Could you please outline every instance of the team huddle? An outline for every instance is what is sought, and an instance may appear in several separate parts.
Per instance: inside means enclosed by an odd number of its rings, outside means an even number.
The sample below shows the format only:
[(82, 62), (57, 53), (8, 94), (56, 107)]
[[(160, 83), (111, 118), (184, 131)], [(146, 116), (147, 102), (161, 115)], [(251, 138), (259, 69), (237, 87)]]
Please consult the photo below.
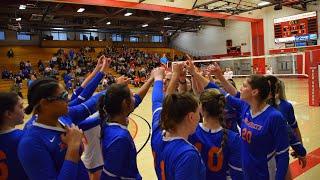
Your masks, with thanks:
[[(141, 103), (152, 85), (152, 128), (151, 145), (155, 172), (159, 180), (170, 180), (235, 179), (262, 180), (275, 179), (280, 180), (291, 179), (289, 164), (289, 146), (293, 149), (291, 155), (299, 159), (303, 169), (306, 165), (306, 151), (302, 143), (300, 131), (295, 118), (293, 107), (286, 99), (284, 83), (275, 76), (250, 75), (238, 91), (232, 79), (226, 79), (219, 65), (215, 63), (207, 67), (205, 75), (195, 66), (189, 55), (187, 61), (174, 63), (171, 72), (162, 67), (155, 68), (149, 78), (134, 95), (128, 85), (129, 79), (122, 76), (103, 91), (94, 93), (107, 72), (112, 61), (102, 55), (98, 60), (95, 68), (87, 77), (78, 89), (74, 91), (70, 99), (63, 85), (56, 80), (48, 78), (35, 80), (29, 87), (27, 97), (28, 105), (24, 109), (22, 100), (16, 93), (0, 92), (0, 179), (19, 180), (29, 179), (36, 180), (57, 179), (61, 180), (116, 179), (142, 179), (137, 166), (137, 152), (133, 139), (128, 130), (129, 116)], [(15, 129), (16, 125), (23, 124), (24, 114), (31, 114), (30, 118), (26, 123), (23, 130)]]

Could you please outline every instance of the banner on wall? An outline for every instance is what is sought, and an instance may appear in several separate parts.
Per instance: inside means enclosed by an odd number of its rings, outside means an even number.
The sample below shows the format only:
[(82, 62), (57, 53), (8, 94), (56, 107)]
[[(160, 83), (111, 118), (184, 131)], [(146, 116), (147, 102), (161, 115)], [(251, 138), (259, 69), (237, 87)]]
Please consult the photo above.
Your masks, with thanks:
[(320, 91), (319, 93), (320, 87), (320, 83), (319, 85), (320, 77), (320, 63), (315, 63), (317, 62), (313, 63), (312, 63), (310, 68), (309, 71), (309, 105), (312, 106), (320, 106)]

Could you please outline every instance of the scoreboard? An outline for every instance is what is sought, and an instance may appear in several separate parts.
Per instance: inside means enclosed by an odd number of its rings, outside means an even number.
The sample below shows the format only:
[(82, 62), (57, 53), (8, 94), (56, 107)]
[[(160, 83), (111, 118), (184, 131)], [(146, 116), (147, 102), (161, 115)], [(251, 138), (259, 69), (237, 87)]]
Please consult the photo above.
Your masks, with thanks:
[(316, 45), (317, 43), (318, 34), (317, 17), (317, 13), (315, 12), (307, 12), (309, 13), (305, 13), (286, 17), (274, 19), (274, 25), (275, 43), (293, 43), (296, 45), (294, 46), (299, 46)]

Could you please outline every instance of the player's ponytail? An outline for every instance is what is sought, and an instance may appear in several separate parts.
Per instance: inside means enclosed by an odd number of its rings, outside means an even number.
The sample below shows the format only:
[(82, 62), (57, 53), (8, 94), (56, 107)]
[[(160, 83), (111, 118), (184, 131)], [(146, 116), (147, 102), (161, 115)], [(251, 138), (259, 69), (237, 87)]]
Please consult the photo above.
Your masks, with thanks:
[(187, 114), (191, 112), (196, 112), (199, 104), (197, 99), (192, 95), (189, 93), (173, 93), (175, 94), (170, 94), (165, 97), (163, 104), (163, 108), (161, 114), (160, 124), (161, 128), (167, 131), (175, 131), (177, 126), (178, 125), (182, 122)]
[(277, 95), (278, 93), (279, 99), (283, 100), (287, 100), (285, 90), (285, 85), (283, 81), (279, 79), (278, 81), (276, 93)]
[(270, 75), (265, 77), (267, 78), (267, 81), (268, 79), (270, 90), (270, 96), (268, 100), (267, 101), (268, 104), (276, 108), (277, 108), (276, 100), (275, 95), (277, 90), (277, 86), (278, 88), (279, 86), (278, 78), (274, 76)]
[(227, 138), (228, 136), (226, 128), (226, 123), (224, 117), (224, 109), (226, 102), (224, 95), (220, 93), (217, 89), (209, 89), (205, 91), (200, 95), (200, 102), (202, 106), (202, 109), (206, 115), (207, 114), (209, 117), (213, 117), (218, 119), (220, 124), (223, 128), (223, 135), (221, 143), (221, 148), (220, 153), (225, 146), (227, 142)]

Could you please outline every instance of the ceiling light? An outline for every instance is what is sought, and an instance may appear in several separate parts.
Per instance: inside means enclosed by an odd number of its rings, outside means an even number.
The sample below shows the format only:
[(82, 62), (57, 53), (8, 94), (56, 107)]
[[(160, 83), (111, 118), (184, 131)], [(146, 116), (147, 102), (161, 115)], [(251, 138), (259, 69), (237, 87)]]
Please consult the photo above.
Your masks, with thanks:
[(85, 8), (80, 8), (76, 11), (79, 13), (83, 13), (81, 12), (85, 11)]
[(20, 4), (19, 9), (22, 10), (26, 9), (26, 5), (21, 5)]
[(258, 6), (265, 6), (271, 4), (270, 2), (264, 1), (260, 1), (262, 2), (258, 3)]
[(148, 27), (148, 24), (143, 24), (142, 27)]
[(51, 28), (54, 30), (63, 30), (65, 28)]
[(125, 14), (123, 15), (125, 16), (130, 16), (134, 13), (128, 12)]
[(105, 24), (109, 25), (111, 24), (111, 23), (110, 21)]
[(16, 18), (16, 21), (21, 21), (21, 18)]
[(166, 17), (164, 18), (165, 22), (166, 20), (170, 20), (172, 18), (168, 17)]

